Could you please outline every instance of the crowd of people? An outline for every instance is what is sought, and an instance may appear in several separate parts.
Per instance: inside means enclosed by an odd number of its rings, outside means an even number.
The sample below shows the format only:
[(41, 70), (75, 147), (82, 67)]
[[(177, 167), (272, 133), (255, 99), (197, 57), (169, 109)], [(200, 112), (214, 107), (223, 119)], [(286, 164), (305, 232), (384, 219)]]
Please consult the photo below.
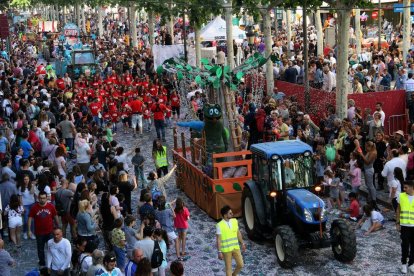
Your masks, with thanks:
[[(203, 105), (208, 101), (206, 93), (201, 90), (188, 99), (182, 97), (173, 78), (156, 73), (150, 49), (143, 43), (139, 48), (130, 48), (122, 38), (128, 25), (105, 20), (106, 40), (96, 39), (96, 48), (100, 70), (91, 78), (81, 74), (76, 79), (68, 75), (56, 76), (52, 65), (41, 59), (34, 41), (21, 41), (17, 35), (11, 36), (11, 51), (0, 56), (0, 88), (2, 97), (0, 143), (1, 179), (1, 215), (0, 225), (2, 238), (8, 237), (14, 252), (22, 251), (22, 238), (36, 240), (40, 275), (152, 275), (165, 275), (167, 270), (173, 275), (184, 275), (183, 261), (187, 260), (186, 236), (190, 214), (182, 198), (170, 199), (166, 187), (176, 168), (168, 158), (166, 137), (173, 122), (184, 118), (181, 109), (183, 104), (202, 120)], [(328, 198), (329, 212), (358, 222), (367, 235), (382, 228), (384, 220), (377, 203), (377, 190), (383, 190), (388, 185), (390, 203), (397, 211), (399, 198), (405, 180), (414, 175), (413, 134), (406, 135), (407, 129), (385, 134), (384, 123), (387, 118), (380, 101), (370, 109), (363, 110), (351, 99), (346, 118), (338, 118), (332, 105), (318, 120), (305, 113), (294, 97), (287, 97), (275, 88), (273, 95), (266, 95), (258, 101), (253, 91), (242, 82), (235, 94), (235, 100), (243, 121), (247, 147), (255, 143), (291, 139), (301, 140), (313, 147), (317, 182), (323, 185), (325, 194)], [(394, 36), (390, 48), (379, 51), (364, 48), (358, 57), (351, 44), (349, 52), (349, 79), (354, 88), (350, 92), (358, 93), (393, 89), (391, 82), (395, 81), (395, 88), (406, 90), (410, 105), (414, 84), (414, 52), (410, 51), (407, 65), (401, 62), (400, 36)], [(283, 58), (274, 68), (275, 78), (289, 82), (302, 84), (304, 72), (300, 34), (297, 30), (297, 37), (281, 45), (276, 34), (273, 49)], [(326, 45), (323, 56), (316, 56), (315, 39), (310, 39), (309, 81), (311, 86), (327, 91), (335, 91), (336, 48)], [(152, 146), (152, 162), (144, 157), (139, 146), (132, 157), (116, 137), (130, 135), (137, 139), (148, 140), (148, 133), (154, 129), (157, 137)], [(0, 240), (0, 275), (9, 275), (9, 268), (16, 263), (4, 249), (4, 241)], [(225, 259), (227, 276), (231, 274), (231, 254), (220, 249), (224, 246), (218, 242), (219, 258)], [(246, 57), (256, 51), (263, 51), (263, 42), (259, 41), (257, 45), (241, 44)], [(359, 208), (360, 187), (364, 182), (368, 190), (368, 203)], [(229, 208), (223, 208), (222, 213), (225, 222), (236, 224)], [(140, 193), (137, 209), (132, 205), (132, 193)], [(236, 258), (237, 263), (236, 274), (244, 267), (240, 253)], [(145, 176), (143, 166), (152, 166), (156, 169)], [(223, 231), (223, 222), (216, 227), (218, 236)], [(328, 158), (330, 150), (334, 150), (334, 158)], [(243, 250), (247, 249), (239, 235)], [(347, 187), (353, 191), (346, 196)]]

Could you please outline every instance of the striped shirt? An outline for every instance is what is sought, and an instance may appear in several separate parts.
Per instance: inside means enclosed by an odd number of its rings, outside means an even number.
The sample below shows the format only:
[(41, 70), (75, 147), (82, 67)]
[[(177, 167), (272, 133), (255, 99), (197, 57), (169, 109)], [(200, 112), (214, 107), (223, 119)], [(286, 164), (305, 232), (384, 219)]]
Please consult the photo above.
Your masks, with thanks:
[(137, 271), (137, 264), (131, 260), (130, 260), (127, 264), (125, 268), (125, 276), (134, 276), (135, 274), (136, 269)]

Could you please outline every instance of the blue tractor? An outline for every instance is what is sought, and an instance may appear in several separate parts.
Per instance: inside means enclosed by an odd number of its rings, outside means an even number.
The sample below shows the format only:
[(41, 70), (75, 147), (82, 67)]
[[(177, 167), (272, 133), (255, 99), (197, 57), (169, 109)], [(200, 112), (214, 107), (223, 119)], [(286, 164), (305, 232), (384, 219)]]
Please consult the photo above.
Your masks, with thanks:
[(282, 268), (292, 268), (298, 260), (298, 250), (303, 247), (314, 248), (322, 248), (331, 246), (336, 259), (343, 262), (350, 262), (356, 257), (356, 237), (348, 222), (338, 218), (332, 222), (328, 235), (326, 224), (327, 219), (324, 201), (316, 195), (322, 187), (315, 185), (312, 148), (307, 144), (297, 140), (282, 141), (256, 144), (251, 145), (253, 178), (244, 184), (242, 196), (242, 203), (243, 219), (249, 238), (253, 240), (260, 237), (273, 238), (278, 262)]

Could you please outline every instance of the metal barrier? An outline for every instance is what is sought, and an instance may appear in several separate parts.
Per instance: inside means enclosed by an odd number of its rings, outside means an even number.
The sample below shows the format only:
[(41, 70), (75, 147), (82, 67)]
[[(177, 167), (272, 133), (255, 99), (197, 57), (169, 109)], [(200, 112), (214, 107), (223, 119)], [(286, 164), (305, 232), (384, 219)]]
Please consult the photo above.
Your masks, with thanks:
[(392, 135), (394, 133), (399, 130), (403, 130), (405, 133), (407, 130), (407, 118), (406, 114), (400, 114), (398, 115), (393, 115), (389, 116), (388, 121), (388, 135)]

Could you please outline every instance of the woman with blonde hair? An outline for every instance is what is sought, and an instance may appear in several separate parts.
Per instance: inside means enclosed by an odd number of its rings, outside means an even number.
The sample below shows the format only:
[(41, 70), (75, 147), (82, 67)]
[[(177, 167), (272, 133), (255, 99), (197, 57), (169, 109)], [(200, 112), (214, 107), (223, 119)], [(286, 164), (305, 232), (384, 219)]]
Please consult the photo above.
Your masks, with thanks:
[(133, 190), (136, 189), (137, 185), (136, 179), (134, 175), (132, 182), (129, 178), (128, 174), (124, 172), (120, 172), (122, 173), (118, 176), (118, 180), (117, 185), (119, 189), (119, 192), (123, 194), (125, 197), (125, 201), (124, 201), (127, 208), (126, 212), (129, 214), (132, 214), (131, 201), (131, 195)]
[(88, 241), (95, 241), (96, 239), (96, 233), (95, 229), (96, 227), (95, 221), (88, 209), (90, 209), (90, 202), (87, 200), (81, 200), (78, 205), (79, 207), (78, 213), (76, 217), (77, 225), (77, 229), (78, 237), (82, 237), (86, 239)]

